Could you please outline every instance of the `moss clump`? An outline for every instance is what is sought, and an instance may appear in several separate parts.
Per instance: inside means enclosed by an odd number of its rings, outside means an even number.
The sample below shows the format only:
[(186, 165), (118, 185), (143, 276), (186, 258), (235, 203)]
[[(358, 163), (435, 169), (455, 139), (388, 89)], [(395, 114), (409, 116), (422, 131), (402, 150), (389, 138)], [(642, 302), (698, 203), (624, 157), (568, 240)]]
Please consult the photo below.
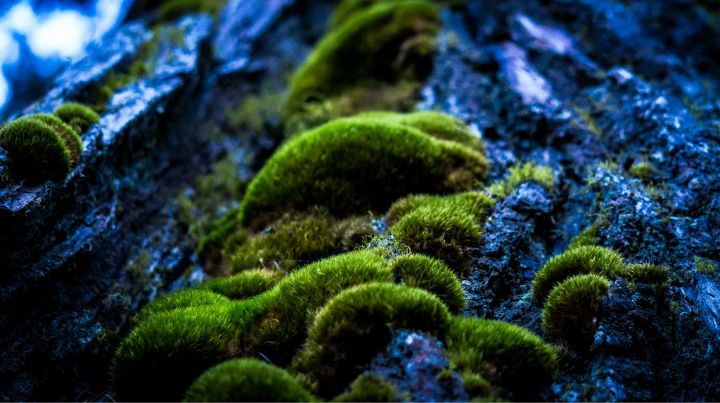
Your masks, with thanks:
[(295, 348), (301, 345), (305, 330), (312, 321), (317, 310), (333, 297), (345, 289), (368, 282), (384, 282), (391, 283), (393, 279), (392, 272), (381, 255), (375, 251), (363, 250), (327, 258), (306, 266), (283, 279), (272, 292), (272, 296), (268, 304), (268, 314), (253, 334), (253, 346), (271, 358), (275, 362), (289, 362)]
[[(292, 77), (290, 88), (284, 111), (286, 119), (301, 111), (308, 102), (322, 101), (339, 94), (346, 93), (356, 88), (376, 88), (391, 87), (402, 81), (416, 81), (425, 77), (431, 70), (436, 36), (439, 26), (439, 7), (424, 0), (407, 0), (401, 2), (379, 3), (356, 13), (341, 25), (326, 35)], [(377, 103), (365, 107), (372, 109), (387, 109)]]
[(146, 305), (132, 320), (136, 323), (141, 322), (152, 316), (162, 312), (166, 312), (181, 308), (197, 306), (221, 304), (229, 302), (228, 298), (224, 296), (208, 290), (188, 289), (163, 295)]
[(390, 265), (397, 283), (426, 290), (436, 295), (447, 305), (451, 312), (456, 314), (461, 312), (465, 307), (465, 295), (459, 280), (455, 274), (444, 264), (440, 261), (423, 255), (412, 254), (398, 257), (391, 260)]
[(629, 281), (645, 283), (657, 285), (661, 285), (668, 281), (669, 271), (667, 267), (644, 263), (640, 264), (631, 264), (627, 266), (627, 272), (626, 276)]
[(428, 206), (422, 206), (408, 213), (391, 228), (392, 233), (398, 241), (407, 246), (414, 252), (424, 254), (438, 258), (450, 266), (460, 275), (465, 274), (472, 249), (480, 243), (481, 227), (473, 215), (464, 210), (441, 204), (435, 208)]
[(210, 368), (194, 381), (185, 394), (183, 401), (218, 402), (245, 401), (270, 402), (291, 402), (312, 401), (316, 400), (294, 377), (281, 368), (253, 359), (233, 359)]
[(522, 165), (518, 165), (511, 167), (508, 177), (503, 181), (494, 184), (489, 187), (488, 193), (500, 199), (504, 198), (511, 194), (519, 185), (525, 182), (532, 181), (537, 182), (549, 191), (554, 190), (554, 176), (553, 172), (549, 167), (536, 165), (533, 161)]
[(134, 401), (164, 401), (179, 400), (190, 383), (206, 369), (233, 356), (236, 349), (236, 327), (226, 311), (215, 306), (199, 306), (158, 313), (149, 317), (133, 330), (121, 343), (114, 357), (112, 367), (114, 389), (121, 400)]
[(365, 373), (357, 377), (350, 386), (350, 390), (334, 398), (332, 401), (337, 402), (394, 402), (399, 400), (396, 396), (397, 394), (394, 386), (377, 375)]
[(392, 201), (409, 193), (432, 192), (467, 189), (486, 175), (488, 164), (483, 154), (454, 142), (435, 139), (421, 131), (403, 126), (363, 119), (348, 118), (334, 121), (289, 140), (273, 155), (249, 186), (240, 211), (242, 224), (256, 228), (261, 227), (284, 212), (293, 210), (302, 211), (315, 206), (325, 206), (332, 215), (344, 216), (367, 211), (385, 211)]
[(354, 217), (339, 221), (323, 210), (315, 209), (305, 213), (290, 213), (275, 222), (265, 231), (261, 232), (234, 248), (226, 247), (224, 253), (230, 254), (232, 271), (236, 272), (252, 268), (261, 267), (290, 271), (294, 268), (337, 253), (351, 250), (374, 235), (370, 218)]
[(600, 221), (586, 228), (571, 240), (570, 244), (567, 249), (573, 249), (582, 246), (589, 246), (598, 245), (599, 241), (598, 234), (602, 224)]
[(38, 114), (19, 118), (2, 126), (0, 130), (0, 146), (6, 150), (9, 157), (8, 166), (11, 177), (15, 180), (26, 179), (33, 182), (38, 182), (46, 180), (60, 180), (66, 177), (71, 171), (73, 166), (79, 158), (82, 145), (76, 142), (77, 134), (60, 120), (49, 115), (42, 115)]
[(521, 327), (500, 321), (457, 317), (452, 320), (446, 339), (450, 359), (455, 369), (464, 374), (477, 374), (494, 386), (501, 388), (501, 396), (523, 400), (532, 398), (538, 389), (550, 382), (557, 373), (558, 357), (554, 347), (544, 342), (536, 335)]
[(645, 160), (635, 162), (629, 169), (628, 172), (631, 176), (643, 180), (648, 178), (654, 171), (654, 167), (649, 161)]
[(696, 270), (700, 273), (712, 275), (716, 275), (716, 269), (714, 264), (711, 260), (703, 258), (699, 256), (694, 256), (694, 265)]
[(373, 283), (363, 285), (343, 291), (327, 303), (317, 315), (310, 329), (307, 342), (294, 361), (294, 367), (306, 374), (318, 384), (318, 389), (322, 395), (333, 395), (338, 392), (342, 385), (357, 376), (357, 368), (368, 361), (391, 341), (391, 328), (409, 328), (428, 332), (442, 338), (448, 327), (451, 318), (447, 307), (434, 295), (424, 290), (393, 284)]
[(470, 214), (479, 222), (483, 222), (487, 217), (495, 204), (495, 201), (484, 193), (471, 191), (446, 196), (430, 195), (411, 195), (398, 200), (391, 206), (386, 215), (386, 221), (392, 225), (396, 223), (407, 214), (421, 207), (425, 207), (430, 209), (451, 208)]
[(69, 102), (61, 105), (55, 109), (54, 114), (78, 133), (83, 133), (92, 125), (98, 122), (100, 118), (98, 114), (88, 106), (79, 103)]
[(624, 276), (627, 272), (621, 256), (615, 251), (600, 246), (581, 246), (569, 250), (550, 259), (535, 275), (532, 288), (535, 300), (542, 303), (553, 288), (567, 278), (580, 274), (596, 274), (608, 277)]
[(543, 309), (543, 329), (552, 337), (565, 340), (572, 345), (586, 348), (591, 343), (595, 330), (597, 318), (602, 298), (609, 290), (609, 281), (603, 277), (595, 274), (583, 274), (568, 278), (555, 287), (548, 296)]
[(224, 278), (211, 279), (197, 286), (201, 290), (208, 290), (226, 297), (233, 299), (243, 299), (258, 295), (271, 289), (281, 278), (282, 274), (276, 271), (257, 269), (259, 270), (248, 270), (232, 276)]

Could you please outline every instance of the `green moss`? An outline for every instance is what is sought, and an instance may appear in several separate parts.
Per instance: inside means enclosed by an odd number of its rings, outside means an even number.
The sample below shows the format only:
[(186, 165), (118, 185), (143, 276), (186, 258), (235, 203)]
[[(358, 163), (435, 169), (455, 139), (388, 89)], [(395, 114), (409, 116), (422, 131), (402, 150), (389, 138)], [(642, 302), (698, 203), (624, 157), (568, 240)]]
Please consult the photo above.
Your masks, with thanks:
[(66, 177), (71, 171), (74, 162), (71, 148), (60, 134), (50, 125), (36, 117), (21, 117), (0, 127), (0, 146), (6, 150), (9, 157), (8, 166), (11, 177), (15, 180), (27, 179), (31, 181), (60, 180)]
[(392, 270), (387, 265), (385, 259), (377, 251), (363, 250), (343, 254), (318, 261), (292, 273), (280, 282), (274, 290), (268, 306), (268, 314), (255, 331), (253, 345), (276, 362), (288, 362), (295, 348), (302, 343), (306, 328), (312, 321), (316, 312), (330, 299), (345, 289), (368, 282), (393, 282)]
[(200, 306), (158, 313), (149, 317), (133, 330), (121, 343), (114, 357), (112, 371), (114, 388), (120, 400), (135, 401), (166, 401), (179, 400), (190, 383), (206, 369), (233, 356), (236, 345), (235, 325), (228, 314), (216, 306)]
[(78, 163), (83, 149), (82, 142), (77, 132), (71, 127), (55, 116), (47, 114), (38, 113), (36, 114), (27, 115), (25, 118), (39, 121), (51, 127), (60, 137), (69, 150), (73, 165)]
[(282, 274), (276, 271), (266, 270), (248, 270), (229, 277), (213, 279), (206, 281), (197, 287), (201, 290), (208, 290), (232, 299), (243, 299), (258, 295), (271, 289), (281, 278)]
[(253, 95), (246, 97), (241, 105), (228, 109), (225, 113), (225, 121), (229, 129), (238, 134), (245, 132), (249, 132), (257, 134), (265, 132), (279, 124), (281, 116), (281, 107), (283, 99), (283, 95), (279, 93), (265, 92), (258, 95)]
[(667, 267), (650, 264), (631, 264), (627, 266), (627, 273), (626, 277), (631, 281), (659, 285), (663, 284), (668, 280), (669, 270)]
[(567, 249), (573, 249), (582, 246), (591, 246), (599, 244), (599, 240), (598, 236), (599, 230), (602, 226), (602, 222), (598, 222), (586, 228), (579, 234), (572, 239)]
[(480, 225), (474, 216), (463, 209), (455, 208), (451, 205), (441, 204), (437, 206), (421, 206), (404, 215), (396, 224), (391, 227), (391, 231), (398, 241), (409, 247), (413, 252), (432, 256), (438, 258), (450, 266), (460, 275), (465, 274), (472, 249), (479, 244), (481, 232)]
[[(326, 35), (292, 77), (284, 115), (288, 118), (301, 111), (307, 101), (320, 101), (355, 88), (383, 88), (402, 81), (416, 81), (424, 77), (430, 72), (435, 37), (439, 27), (438, 7), (424, 0), (407, 0), (402, 2), (380, 3), (356, 13), (344, 23)], [(374, 109), (385, 109), (380, 105), (373, 105)]]
[(393, 284), (373, 283), (358, 286), (342, 292), (327, 303), (317, 315), (310, 329), (308, 339), (303, 349), (296, 358), (293, 365), (317, 383), (321, 395), (333, 395), (357, 374), (357, 368), (366, 363), (391, 341), (391, 328), (406, 328), (424, 331), (442, 338), (448, 327), (451, 318), (447, 307), (434, 295), (424, 290)]
[(580, 246), (553, 257), (537, 272), (533, 280), (533, 293), (536, 301), (543, 302), (552, 289), (567, 278), (580, 274), (596, 274), (608, 277), (625, 276), (626, 270), (622, 258), (617, 252), (603, 247), (595, 246)]
[(436, 295), (447, 305), (451, 312), (457, 314), (462, 312), (465, 307), (465, 295), (459, 280), (455, 274), (444, 264), (440, 261), (426, 256), (414, 254), (397, 257), (391, 260), (390, 264), (397, 283), (400, 283), (410, 287), (414, 287), (424, 289)]
[(392, 201), (409, 193), (435, 192), (466, 189), (485, 176), (488, 166), (485, 155), (457, 143), (435, 139), (418, 130), (388, 123), (350, 118), (334, 121), (289, 140), (273, 155), (249, 186), (241, 208), (241, 223), (256, 228), (261, 227), (284, 212), (293, 210), (302, 211), (314, 206), (325, 206), (332, 215), (342, 216), (370, 211), (385, 211)]
[(96, 112), (87, 106), (79, 103), (67, 102), (55, 109), (54, 114), (56, 116), (71, 127), (78, 133), (83, 133), (92, 125), (98, 122), (100, 118)]
[(716, 269), (714, 264), (711, 260), (703, 258), (699, 256), (694, 256), (694, 261), (695, 269), (700, 273), (712, 275), (716, 275)]
[(268, 230), (259, 233), (229, 252), (226, 246), (226, 252), (232, 255), (231, 261), (232, 271), (236, 272), (252, 268), (262, 267), (289, 271), (297, 267), (331, 255), (350, 250), (358, 246), (364, 239), (372, 237), (374, 232), (369, 218), (354, 217), (344, 220), (338, 220), (323, 210), (315, 209), (307, 213), (290, 213), (273, 223)]
[(145, 306), (133, 319), (134, 323), (139, 323), (158, 313), (171, 311), (176, 309), (197, 306), (221, 304), (229, 302), (228, 298), (224, 296), (208, 290), (186, 289), (176, 292), (162, 295)]
[(194, 402), (220, 402), (243, 401), (272, 402), (293, 402), (312, 401), (316, 400), (294, 377), (281, 368), (253, 359), (233, 359), (210, 368), (194, 381), (185, 394), (183, 401)]
[(471, 397), (471, 401), (485, 401), (489, 397), (493, 396), (492, 386), (484, 377), (477, 373), (467, 370), (461, 373), (463, 380), (463, 385), (466, 391)]
[(484, 193), (472, 191), (445, 196), (433, 195), (411, 195), (400, 199), (393, 203), (386, 215), (386, 221), (391, 225), (395, 224), (406, 215), (420, 207), (425, 207), (430, 209), (451, 208), (473, 215), (477, 222), (484, 222), (490, 212), (494, 207), (495, 201)]
[(654, 167), (649, 161), (645, 160), (635, 162), (629, 169), (628, 172), (630, 175), (639, 179), (647, 179), (654, 171)]
[(357, 377), (350, 386), (350, 390), (334, 398), (332, 401), (337, 402), (393, 402), (398, 401), (395, 388), (392, 384), (377, 375), (364, 373)]
[(488, 193), (500, 199), (504, 198), (511, 194), (520, 184), (531, 181), (537, 182), (549, 191), (554, 190), (554, 176), (553, 172), (549, 167), (536, 165), (533, 161), (522, 165), (516, 165), (510, 168), (509, 176), (504, 181), (495, 183), (488, 188)]
[(494, 386), (504, 389), (504, 397), (522, 400), (531, 399), (536, 391), (549, 383), (557, 373), (558, 357), (554, 347), (544, 342), (536, 335), (522, 327), (499, 321), (471, 318), (455, 317), (452, 321), (446, 340), (449, 356), (454, 368), (462, 373), (473, 373), (482, 377)]
[(555, 287), (548, 296), (543, 309), (543, 328), (551, 337), (567, 341), (570, 345), (584, 348), (590, 345), (594, 334), (602, 297), (608, 293), (610, 284), (608, 280), (601, 276), (594, 274), (584, 274), (567, 278)]

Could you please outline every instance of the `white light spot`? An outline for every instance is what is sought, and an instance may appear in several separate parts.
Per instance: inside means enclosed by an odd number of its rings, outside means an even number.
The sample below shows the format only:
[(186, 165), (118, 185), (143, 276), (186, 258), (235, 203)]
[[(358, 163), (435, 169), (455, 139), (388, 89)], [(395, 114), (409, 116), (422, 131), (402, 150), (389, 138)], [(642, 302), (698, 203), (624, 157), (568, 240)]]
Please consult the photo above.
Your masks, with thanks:
[(28, 38), (28, 43), (33, 52), (38, 56), (44, 58), (55, 56), (70, 58), (81, 55), (89, 39), (89, 34), (91, 27), (91, 22), (88, 18), (74, 11), (52, 12), (45, 20), (43, 20), (35, 31), (34, 30)]

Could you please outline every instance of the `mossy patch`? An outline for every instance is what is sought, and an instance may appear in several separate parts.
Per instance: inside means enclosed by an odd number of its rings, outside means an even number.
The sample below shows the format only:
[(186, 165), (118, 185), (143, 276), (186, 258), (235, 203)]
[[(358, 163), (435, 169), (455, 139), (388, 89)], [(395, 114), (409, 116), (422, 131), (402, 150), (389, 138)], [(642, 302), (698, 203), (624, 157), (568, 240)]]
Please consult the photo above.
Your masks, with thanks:
[(648, 179), (652, 175), (654, 171), (654, 167), (649, 161), (645, 160), (641, 160), (632, 164), (628, 170), (628, 173), (632, 176), (639, 179), (644, 180)]
[(42, 122), (51, 127), (60, 137), (69, 150), (73, 166), (79, 162), (83, 147), (81, 139), (76, 131), (56, 116), (42, 113), (27, 115), (25, 118)]
[(549, 383), (558, 371), (558, 356), (554, 347), (544, 342), (535, 334), (521, 327), (500, 321), (471, 318), (456, 317), (452, 319), (446, 339), (449, 356), (454, 368), (461, 373), (475, 373), (499, 390), (501, 396), (520, 400), (531, 399), (538, 390)]
[(198, 290), (208, 290), (231, 299), (243, 299), (255, 296), (271, 289), (282, 277), (282, 273), (276, 271), (260, 269), (254, 270), (247, 270), (229, 277), (212, 279), (208, 280), (197, 286)]
[(171, 311), (176, 309), (197, 306), (221, 304), (229, 302), (228, 298), (222, 295), (209, 290), (193, 289), (187, 289), (176, 292), (162, 295), (145, 306), (133, 319), (134, 323), (139, 323), (158, 313)]
[(550, 192), (554, 189), (554, 174), (551, 168), (544, 166), (539, 166), (533, 162), (529, 162), (524, 164), (511, 167), (507, 178), (490, 186), (487, 192), (491, 195), (501, 199), (506, 197), (512, 193), (519, 185), (526, 182), (533, 181), (541, 185)]
[(317, 400), (290, 374), (281, 368), (253, 359), (233, 359), (214, 366), (206, 371), (192, 383), (185, 394), (183, 401), (194, 402), (220, 402), (243, 401), (272, 402), (300, 402)]
[(332, 399), (333, 402), (394, 402), (399, 400), (396, 396), (397, 393), (395, 387), (387, 381), (383, 379), (378, 375), (365, 373), (360, 375), (351, 383), (350, 390)]
[(254, 228), (262, 227), (284, 212), (295, 210), (302, 211), (314, 206), (324, 206), (332, 215), (343, 216), (370, 211), (384, 211), (395, 199), (410, 193), (437, 193), (446, 191), (467, 189), (486, 175), (488, 164), (483, 154), (454, 142), (436, 139), (416, 129), (394, 124), (363, 119), (349, 118), (334, 121), (289, 140), (273, 155), (249, 186), (241, 208), (241, 222)]
[(588, 246), (599, 245), (600, 242), (598, 236), (599, 230), (603, 224), (601, 221), (587, 227), (572, 239), (567, 249), (573, 249), (582, 246)]
[(440, 261), (423, 255), (414, 254), (397, 257), (391, 260), (390, 263), (396, 282), (411, 287), (422, 288), (438, 296), (448, 307), (452, 313), (457, 314), (461, 313), (465, 306), (466, 299), (460, 281), (454, 273), (444, 264)]
[(357, 368), (368, 361), (391, 341), (391, 328), (408, 328), (424, 331), (437, 336), (443, 336), (449, 326), (450, 316), (448, 309), (436, 296), (424, 290), (393, 284), (372, 283), (358, 286), (347, 290), (339, 294), (327, 303), (317, 315), (310, 329), (308, 339), (303, 349), (298, 355), (293, 365), (317, 383), (321, 395), (334, 395), (342, 389), (341, 385), (345, 384), (357, 375)]
[(626, 275), (626, 269), (621, 256), (615, 251), (599, 246), (582, 246), (568, 250), (550, 259), (536, 274), (533, 280), (532, 290), (535, 300), (543, 303), (552, 289), (567, 278), (580, 274), (596, 274), (612, 278)]
[(74, 148), (74, 141), (56, 130), (57, 126), (48, 124), (44, 119), (38, 119), (38, 115), (33, 116), (21, 117), (3, 125), (0, 129), (0, 146), (6, 150), (9, 157), (8, 166), (11, 178), (18, 180), (26, 179), (32, 182), (38, 182), (46, 180), (60, 180), (64, 178), (71, 172), (74, 162), (74, 156), (78, 151), (71, 152), (71, 148)]
[(483, 222), (487, 217), (495, 205), (495, 201), (483, 192), (470, 191), (445, 196), (433, 195), (411, 195), (398, 200), (392, 205), (386, 214), (386, 221), (391, 225), (396, 223), (407, 214), (421, 207), (433, 209), (447, 207), (463, 211), (473, 216), (479, 222)]
[(551, 337), (564, 340), (574, 346), (585, 348), (589, 346), (595, 331), (597, 318), (602, 298), (609, 290), (609, 281), (604, 277), (594, 274), (583, 274), (569, 277), (553, 288), (548, 296), (543, 309), (543, 328)]
[(71, 127), (78, 133), (84, 133), (92, 125), (99, 121), (99, 115), (89, 107), (83, 104), (72, 102), (67, 102), (56, 108), (53, 114), (59, 118), (64, 122)]
[[(321, 101), (355, 88), (383, 88), (404, 81), (417, 81), (430, 73), (435, 45), (435, 37), (439, 28), (439, 8), (430, 2), (419, 0), (407, 0), (397, 2), (377, 3), (356, 13), (326, 35), (292, 77), (284, 114), (286, 119), (301, 111), (306, 103)], [(386, 109), (381, 105), (371, 105), (371, 109)]]
[(627, 272), (625, 277), (630, 281), (634, 282), (638, 282), (656, 285), (661, 285), (667, 282), (669, 278), (669, 273), (670, 271), (667, 267), (644, 263), (638, 263), (634, 264), (627, 265)]

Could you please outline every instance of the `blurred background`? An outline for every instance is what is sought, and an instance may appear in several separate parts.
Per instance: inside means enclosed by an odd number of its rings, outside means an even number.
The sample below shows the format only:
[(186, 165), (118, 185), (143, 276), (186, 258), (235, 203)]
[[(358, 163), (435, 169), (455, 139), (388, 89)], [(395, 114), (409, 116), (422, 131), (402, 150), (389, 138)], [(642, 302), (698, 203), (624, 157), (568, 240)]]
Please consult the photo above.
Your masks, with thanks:
[(0, 0), (0, 122), (21, 110), (44, 93), (51, 85), (55, 76), (67, 65), (82, 57), (88, 44), (92, 41), (101, 37), (119, 25), (128, 14), (132, 0)]

